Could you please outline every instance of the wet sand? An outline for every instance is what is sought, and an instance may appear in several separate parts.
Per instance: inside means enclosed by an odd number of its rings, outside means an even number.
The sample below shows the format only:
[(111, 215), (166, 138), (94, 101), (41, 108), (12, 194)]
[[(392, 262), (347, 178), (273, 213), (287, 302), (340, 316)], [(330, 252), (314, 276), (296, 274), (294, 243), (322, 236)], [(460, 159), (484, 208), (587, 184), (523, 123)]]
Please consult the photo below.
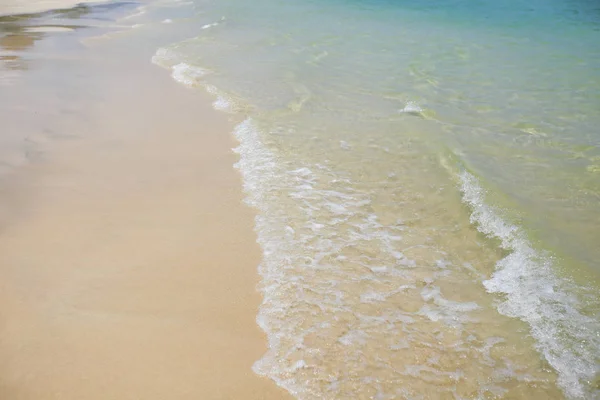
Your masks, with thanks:
[(49, 10), (58, 9), (67, 9), (83, 3), (89, 3), (91, 0), (12, 0), (2, 0), (0, 3), (0, 16), (6, 15), (23, 14), (37, 13)]
[[(1, 400), (103, 399), (280, 399), (290, 397), (273, 383), (252, 373), (251, 364), (265, 352), (266, 340), (254, 321), (261, 298), (256, 289), (260, 253), (253, 231), (253, 212), (242, 203), (240, 175), (231, 167), (237, 158), (230, 149), (236, 145), (230, 133), (234, 122), (211, 108), (209, 95), (177, 85), (166, 72), (149, 63), (154, 47), (144, 44), (144, 36), (133, 32), (101, 41), (92, 48), (74, 45), (73, 35), (41, 39), (40, 44), (22, 50), (24, 59), (36, 59), (34, 67), (24, 68), (18, 82), (0, 93), (0, 120), (9, 122), (2, 134), (24, 139), (22, 160), (0, 177), (0, 396)], [(0, 161), (11, 160), (11, 154), (1, 153)]]

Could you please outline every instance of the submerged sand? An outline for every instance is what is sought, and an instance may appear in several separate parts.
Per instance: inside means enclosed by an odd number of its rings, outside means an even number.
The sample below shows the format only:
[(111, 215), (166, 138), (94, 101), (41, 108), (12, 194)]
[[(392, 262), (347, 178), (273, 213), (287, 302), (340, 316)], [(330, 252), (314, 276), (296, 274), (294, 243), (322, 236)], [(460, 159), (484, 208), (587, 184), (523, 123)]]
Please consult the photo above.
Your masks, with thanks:
[(52, 47), (54, 59), (45, 61), (33, 46), (27, 50), (38, 60), (33, 71), (25, 70), (17, 86), (0, 92), (0, 121), (10, 121), (10, 133), (24, 137), (29, 150), (25, 161), (0, 178), (0, 398), (4, 400), (95, 399), (281, 399), (289, 396), (268, 380), (256, 376), (250, 368), (266, 349), (265, 339), (254, 321), (261, 298), (256, 290), (260, 254), (253, 231), (253, 213), (243, 204), (240, 177), (231, 165), (237, 160), (232, 152), (231, 121), (212, 110), (208, 95), (176, 85), (165, 71), (150, 64), (143, 35), (132, 32), (74, 52), (69, 44), (70, 57), (61, 57), (57, 40), (74, 40), (72, 34), (59, 34)]

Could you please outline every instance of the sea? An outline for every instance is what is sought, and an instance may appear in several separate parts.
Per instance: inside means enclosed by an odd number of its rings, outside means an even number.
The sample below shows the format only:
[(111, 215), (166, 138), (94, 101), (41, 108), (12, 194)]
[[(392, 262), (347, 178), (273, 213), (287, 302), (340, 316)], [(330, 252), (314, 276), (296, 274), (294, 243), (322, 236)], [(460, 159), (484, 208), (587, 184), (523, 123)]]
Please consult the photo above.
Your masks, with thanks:
[(162, 24), (169, 37), (150, 59), (181, 84), (213, 94), (215, 110), (231, 114), (238, 145), (235, 149), (247, 203), (256, 211), (255, 231), (264, 256), (258, 268), (263, 299), (256, 320), (268, 339), (268, 351), (253, 365), (254, 373), (271, 379), (298, 399), (600, 399), (600, 2), (596, 0), (174, 0), (149, 3), (131, 19), (142, 13)]

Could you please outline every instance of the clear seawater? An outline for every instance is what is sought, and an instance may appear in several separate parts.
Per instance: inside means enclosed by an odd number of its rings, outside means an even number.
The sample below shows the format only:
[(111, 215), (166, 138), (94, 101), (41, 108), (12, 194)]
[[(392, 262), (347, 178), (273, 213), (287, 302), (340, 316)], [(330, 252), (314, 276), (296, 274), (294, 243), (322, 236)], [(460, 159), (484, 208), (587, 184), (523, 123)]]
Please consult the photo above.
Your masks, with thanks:
[(263, 300), (257, 320), (269, 339), (269, 351), (253, 366), (256, 373), (268, 377), (300, 399), (600, 399), (600, 21), (600, 3), (596, 0), (196, 0), (188, 2), (162, 2), (154, 11), (168, 22), (163, 28), (179, 39), (157, 50), (152, 62), (169, 69), (179, 83), (215, 94), (215, 108), (230, 113), (238, 123), (235, 132), (247, 200), (256, 210), (256, 233), (264, 255), (260, 269)]

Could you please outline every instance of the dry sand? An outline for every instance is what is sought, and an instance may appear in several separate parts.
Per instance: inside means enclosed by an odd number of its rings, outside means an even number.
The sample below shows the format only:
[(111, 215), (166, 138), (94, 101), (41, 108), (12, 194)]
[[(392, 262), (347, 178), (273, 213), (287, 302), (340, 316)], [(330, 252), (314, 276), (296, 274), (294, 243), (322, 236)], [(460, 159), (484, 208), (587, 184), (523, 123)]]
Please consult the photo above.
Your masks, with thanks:
[[(242, 204), (240, 177), (231, 165), (237, 160), (232, 151), (231, 123), (224, 114), (213, 112), (208, 95), (176, 85), (167, 72), (149, 64), (150, 53), (132, 37), (104, 41), (97, 48), (75, 52), (46, 68), (39, 55), (34, 73), (26, 70), (12, 99), (0, 95), (0, 120), (12, 119), (11, 129), (19, 129), (42, 153), (0, 180), (0, 284), (0, 400), (173, 399), (283, 399), (290, 395), (251, 371), (252, 364), (265, 351), (266, 343), (254, 320), (261, 299), (255, 288), (260, 254), (253, 231), (253, 212)], [(61, 98), (73, 99), (66, 112), (40, 108), (61, 107)], [(41, 102), (38, 96), (54, 97), (55, 102)], [(29, 75), (38, 77), (30, 83)]]

